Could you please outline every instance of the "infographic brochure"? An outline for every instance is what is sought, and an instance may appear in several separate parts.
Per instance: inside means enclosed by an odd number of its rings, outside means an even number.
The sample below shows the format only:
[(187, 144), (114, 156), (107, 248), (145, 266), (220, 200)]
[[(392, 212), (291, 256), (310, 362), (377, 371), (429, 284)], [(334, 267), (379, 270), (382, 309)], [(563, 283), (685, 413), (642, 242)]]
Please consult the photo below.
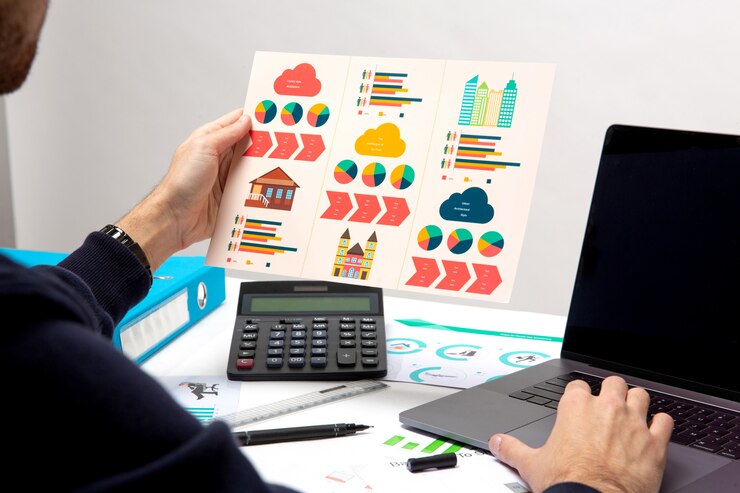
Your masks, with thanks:
[(213, 266), (286, 276), (377, 286), (385, 288), (508, 303), (517, 271), (538, 165), (555, 69), (553, 64), (364, 57), (290, 53), (256, 52), (244, 106), (254, 122), (248, 137), (237, 147), (224, 192), (206, 262)]

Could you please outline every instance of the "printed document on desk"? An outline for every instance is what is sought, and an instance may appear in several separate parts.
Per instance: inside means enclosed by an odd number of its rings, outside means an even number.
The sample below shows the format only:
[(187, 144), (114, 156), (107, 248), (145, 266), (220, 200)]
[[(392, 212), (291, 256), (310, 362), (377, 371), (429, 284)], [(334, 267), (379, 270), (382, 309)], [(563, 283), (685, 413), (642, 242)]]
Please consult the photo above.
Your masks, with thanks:
[(254, 57), (244, 108), (254, 123), (249, 135), (236, 149), (207, 257), (208, 264), (253, 272), (366, 285), (446, 296), (508, 303), (517, 269), (538, 166), (555, 69), (553, 64), (369, 57), (257, 52)]

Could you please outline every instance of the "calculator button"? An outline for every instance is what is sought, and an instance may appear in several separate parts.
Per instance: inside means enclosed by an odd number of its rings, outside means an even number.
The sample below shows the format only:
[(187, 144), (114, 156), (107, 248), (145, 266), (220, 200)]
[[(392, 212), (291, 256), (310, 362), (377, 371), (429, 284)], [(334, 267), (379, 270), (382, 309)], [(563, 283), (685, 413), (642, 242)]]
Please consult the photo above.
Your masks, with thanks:
[(260, 320), (259, 318), (249, 318), (251, 319), (246, 319), (246, 324), (256, 324), (261, 321)]
[(341, 323), (340, 325), (340, 329), (343, 330), (354, 330), (355, 328), (355, 324), (353, 323)]
[(370, 317), (362, 317), (361, 319), (361, 323), (366, 324), (375, 324), (376, 322), (374, 318)]
[(372, 324), (361, 324), (360, 327), (361, 330), (366, 331), (374, 331), (376, 330), (376, 326)]
[(259, 337), (257, 332), (248, 332), (242, 334), (242, 340), (248, 341), (255, 340)]
[(299, 324), (303, 322), (304, 321), (300, 318), (294, 317), (291, 317), (287, 318), (281, 319), (281, 323), (288, 324)]
[(266, 359), (266, 364), (268, 368), (278, 368), (282, 367), (283, 363), (283, 358), (279, 357), (270, 357)]
[(326, 323), (314, 323), (312, 327), (313, 329), (318, 330), (324, 330), (328, 328), (328, 324)]
[(306, 343), (306, 341), (302, 339), (294, 339), (290, 341), (290, 345), (292, 348), (301, 347), (305, 347)]
[(290, 348), (289, 353), (292, 356), (304, 356), (305, 354), (305, 349), (300, 347), (294, 347)]
[(377, 341), (375, 340), (362, 340), (361, 342), (361, 346), (364, 347), (377, 347)]
[(378, 358), (366, 357), (367, 358), (362, 358), (362, 362), (363, 366), (377, 366), (378, 364)]
[(314, 317), (313, 320), (314, 323), (325, 323), (327, 322), (327, 318), (325, 317)]
[(326, 367), (327, 365), (327, 358), (322, 356), (315, 356), (310, 358), (311, 366), (316, 368), (321, 367)]
[(281, 348), (271, 348), (267, 350), (268, 357), (269, 356), (282, 356), (283, 354), (283, 349)]
[(355, 338), (356, 333), (353, 331), (341, 331), (340, 334), (340, 338), (346, 339), (351, 338)]
[(241, 342), (239, 348), (242, 350), (255, 349), (257, 345), (257, 341), (247, 341), (245, 342)]
[(296, 323), (298, 324), (293, 324), (292, 328), (295, 332), (297, 330), (301, 330), (305, 331), (307, 327), (306, 326), (305, 324), (301, 323)]
[(238, 358), (253, 358), (255, 355), (255, 350), (245, 350), (243, 351), (239, 351), (238, 356)]
[(244, 330), (246, 332), (252, 332), (257, 331), (259, 330), (259, 326), (257, 324), (253, 324), (247, 323), (246, 325), (245, 323)]
[(305, 358), (303, 357), (291, 357), (289, 358), (288, 359), (288, 366), (292, 368), (297, 368), (304, 367), (305, 365)]
[(271, 348), (280, 348), (284, 347), (284, 341), (282, 340), (271, 340), (268, 342), (268, 346)]
[(236, 362), (237, 369), (243, 370), (247, 370), (252, 369), (252, 368), (254, 364), (254, 359), (250, 358), (239, 358)]
[(306, 331), (304, 330), (293, 330), (291, 334), (292, 338), (295, 339), (305, 339), (306, 335)]
[(327, 331), (325, 330), (313, 330), (312, 333), (312, 338), (317, 339), (326, 338), (327, 336)]
[(375, 332), (362, 332), (361, 334), (361, 338), (364, 339), (376, 339), (377, 336)]
[(341, 350), (337, 352), (337, 362), (338, 366), (354, 366), (356, 363), (356, 351), (352, 350)]
[(377, 349), (366, 349), (364, 348), (360, 350), (363, 357), (375, 356), (379, 355)]
[(355, 319), (352, 317), (346, 317), (346, 316), (340, 318), (340, 322), (345, 323), (355, 323)]
[(340, 347), (343, 348), (352, 348), (356, 346), (355, 340), (343, 339), (341, 340), (340, 341)]
[(326, 347), (327, 345), (327, 340), (325, 339), (314, 339), (312, 342), (312, 346), (315, 347)]
[(317, 356), (322, 355), (326, 355), (327, 351), (326, 348), (322, 347), (313, 347), (311, 350), (311, 354)]
[(270, 339), (283, 339), (285, 335), (285, 331), (271, 331), (270, 334)]
[(285, 328), (286, 328), (284, 324), (275, 324), (271, 327), (273, 331), (274, 330), (285, 330)]

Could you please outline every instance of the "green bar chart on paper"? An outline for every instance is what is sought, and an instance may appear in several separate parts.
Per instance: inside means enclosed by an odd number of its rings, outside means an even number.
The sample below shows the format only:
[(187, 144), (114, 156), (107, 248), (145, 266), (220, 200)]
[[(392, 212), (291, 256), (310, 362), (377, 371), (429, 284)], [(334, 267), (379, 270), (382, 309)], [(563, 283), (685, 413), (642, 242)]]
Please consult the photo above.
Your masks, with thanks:
[(408, 440), (404, 436), (398, 435), (394, 435), (382, 443), (388, 446), (395, 446), (399, 445), (401, 449), (410, 450), (417, 450), (423, 453), (431, 454), (434, 453), (455, 453), (462, 449), (464, 445), (454, 441), (448, 441), (442, 438), (435, 439), (430, 443), (422, 447), (419, 443)]

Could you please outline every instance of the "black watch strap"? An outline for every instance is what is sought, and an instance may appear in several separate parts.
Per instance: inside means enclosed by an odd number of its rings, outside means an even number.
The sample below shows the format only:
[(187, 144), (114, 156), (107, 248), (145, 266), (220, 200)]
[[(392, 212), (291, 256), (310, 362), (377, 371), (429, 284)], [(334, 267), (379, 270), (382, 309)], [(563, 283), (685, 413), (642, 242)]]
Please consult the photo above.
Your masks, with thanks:
[(99, 231), (115, 239), (132, 251), (146, 269), (149, 275), (150, 282), (153, 281), (150, 264), (145, 253), (139, 244), (134, 241), (128, 234), (119, 227), (111, 224), (108, 224)]

